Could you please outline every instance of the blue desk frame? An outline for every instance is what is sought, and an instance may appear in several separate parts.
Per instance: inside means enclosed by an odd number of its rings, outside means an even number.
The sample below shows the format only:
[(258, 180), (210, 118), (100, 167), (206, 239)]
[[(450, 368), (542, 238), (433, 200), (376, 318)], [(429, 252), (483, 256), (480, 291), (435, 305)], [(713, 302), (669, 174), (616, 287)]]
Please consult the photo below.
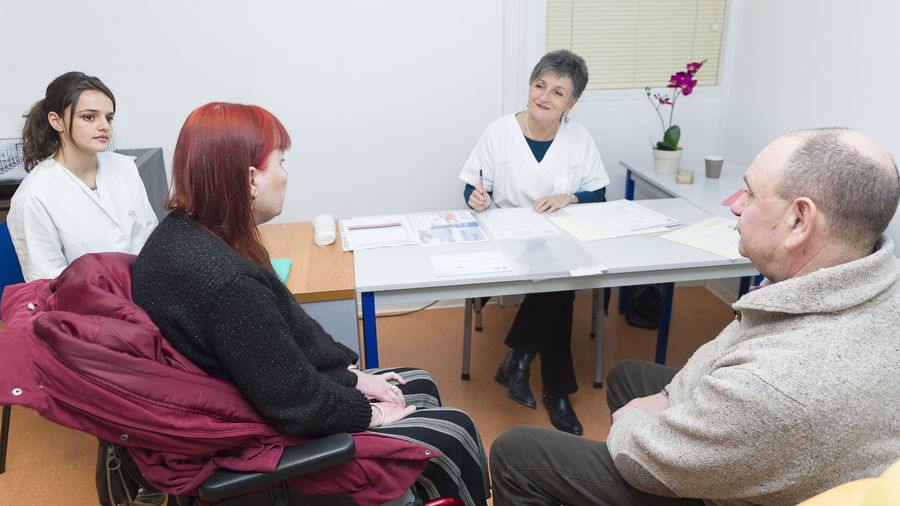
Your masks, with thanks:
[(376, 323), (374, 292), (365, 292), (361, 294), (363, 325), (364, 351), (365, 368), (375, 368), (379, 367)]

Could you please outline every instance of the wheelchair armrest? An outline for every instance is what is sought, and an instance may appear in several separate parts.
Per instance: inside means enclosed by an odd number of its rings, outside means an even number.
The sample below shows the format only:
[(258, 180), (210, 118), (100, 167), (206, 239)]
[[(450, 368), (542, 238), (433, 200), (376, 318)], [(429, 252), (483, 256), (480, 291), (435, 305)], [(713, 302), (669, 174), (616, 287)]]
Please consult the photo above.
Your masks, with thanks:
[(351, 460), (356, 454), (353, 437), (347, 433), (338, 433), (291, 447), (286, 447), (275, 471), (270, 473), (260, 472), (242, 472), (223, 469), (218, 470), (201, 484), (198, 490), (200, 497), (207, 501), (219, 500), (285, 480), (331, 467)]

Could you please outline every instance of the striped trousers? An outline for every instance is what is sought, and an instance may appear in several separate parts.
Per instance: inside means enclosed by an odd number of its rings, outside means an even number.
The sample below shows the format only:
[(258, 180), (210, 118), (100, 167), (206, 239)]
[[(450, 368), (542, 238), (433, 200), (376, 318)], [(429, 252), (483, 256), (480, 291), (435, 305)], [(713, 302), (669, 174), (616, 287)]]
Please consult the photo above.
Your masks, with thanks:
[(487, 456), (475, 424), (467, 414), (459, 409), (442, 407), (436, 383), (429, 373), (423, 370), (410, 368), (366, 369), (367, 375), (394, 371), (406, 381), (407, 385), (397, 385), (403, 392), (407, 405), (416, 405), (416, 411), (403, 419), (385, 426), (371, 429), (369, 431), (415, 443), (439, 453), (442, 457), (432, 458), (414, 485), (421, 498), (426, 501), (441, 497), (454, 497), (460, 499), (467, 506), (485, 506), (490, 493), (489, 469)]

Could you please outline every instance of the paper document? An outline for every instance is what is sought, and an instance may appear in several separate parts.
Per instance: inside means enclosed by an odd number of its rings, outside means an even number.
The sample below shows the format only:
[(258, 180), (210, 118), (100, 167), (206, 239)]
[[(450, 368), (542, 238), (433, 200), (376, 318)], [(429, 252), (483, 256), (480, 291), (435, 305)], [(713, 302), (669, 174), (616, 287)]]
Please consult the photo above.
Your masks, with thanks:
[(660, 227), (645, 229), (634, 232), (625, 231), (605, 232), (599, 230), (577, 216), (560, 216), (548, 218), (555, 224), (583, 243), (584, 242), (633, 235), (657, 233), (669, 231), (667, 227)]
[(479, 218), (497, 239), (505, 239), (539, 237), (559, 235), (560, 231), (542, 214), (535, 213), (531, 208), (524, 207), (518, 208), (490, 209), (479, 214)]
[(424, 215), (414, 215), (409, 218), (416, 233), (420, 245), (430, 245), (464, 243), (487, 242), (488, 238), (481, 228), (471, 212), (465, 211), (452, 212)]
[(740, 236), (736, 229), (737, 220), (733, 220), (721, 217), (715, 217), (693, 225), (661, 236), (662, 238), (706, 251), (734, 260), (741, 256), (738, 251), (738, 244)]
[(576, 277), (592, 275), (597, 275), (602, 274), (602, 272), (609, 269), (604, 265), (600, 264), (599, 265), (588, 267), (584, 267), (570, 271), (571, 276)]
[(441, 255), (433, 255), (429, 257), (436, 277), (469, 274), (512, 272), (513, 269), (500, 251), (489, 251), (476, 253)]
[(670, 227), (682, 224), (682, 222), (646, 208), (629, 200), (620, 200), (611, 202), (583, 205), (568, 206), (564, 209), (570, 216), (550, 217), (551, 221), (582, 242), (631, 235), (664, 232)]
[(401, 215), (383, 216), (339, 220), (343, 250), (348, 251), (382, 247), (398, 246), (416, 243), (412, 230), (406, 217)]

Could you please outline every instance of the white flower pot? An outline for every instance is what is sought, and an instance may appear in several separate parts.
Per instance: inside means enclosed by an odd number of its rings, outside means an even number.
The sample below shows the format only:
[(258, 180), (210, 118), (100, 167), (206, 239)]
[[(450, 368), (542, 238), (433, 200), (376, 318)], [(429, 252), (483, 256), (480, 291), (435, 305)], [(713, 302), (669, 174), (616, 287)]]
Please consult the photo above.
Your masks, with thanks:
[(675, 151), (669, 151), (653, 148), (654, 164), (655, 172), (661, 174), (674, 174), (677, 172), (681, 158), (682, 158), (683, 151), (680, 147)]

